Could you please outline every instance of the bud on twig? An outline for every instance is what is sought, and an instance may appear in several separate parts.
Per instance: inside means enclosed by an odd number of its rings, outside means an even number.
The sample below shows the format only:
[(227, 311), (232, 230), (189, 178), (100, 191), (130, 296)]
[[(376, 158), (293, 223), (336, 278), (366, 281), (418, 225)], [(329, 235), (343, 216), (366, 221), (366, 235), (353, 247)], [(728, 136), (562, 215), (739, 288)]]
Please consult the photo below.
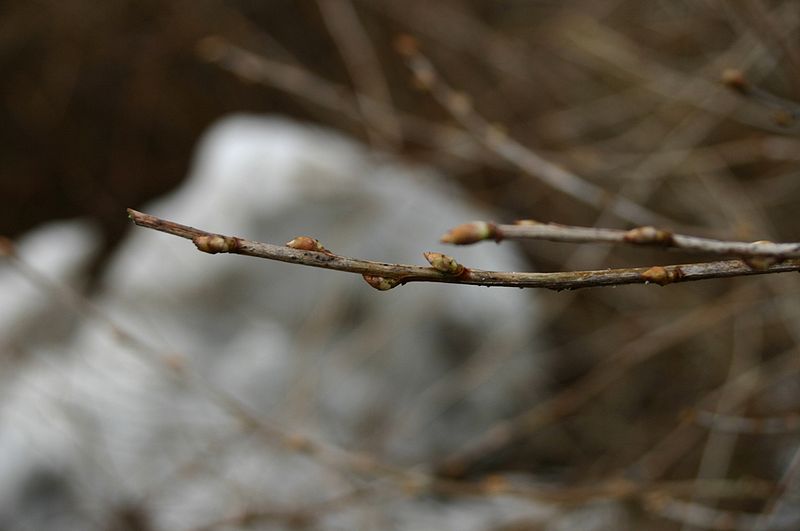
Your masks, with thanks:
[(481, 221), (473, 221), (455, 227), (442, 236), (440, 242), (458, 245), (465, 245), (488, 239), (499, 239), (496, 224)]
[(628, 230), (625, 234), (623, 240), (629, 243), (642, 244), (649, 244), (669, 246), (673, 244), (673, 235), (670, 231), (663, 230), (650, 226), (644, 226)]
[(660, 266), (654, 266), (641, 273), (641, 278), (647, 282), (653, 282), (661, 286), (667, 285), (680, 279), (684, 276), (683, 272), (678, 266), (667, 268)]
[(299, 236), (284, 244), (288, 247), (299, 250), (305, 250), (319, 252), (332, 255), (333, 253), (329, 251), (316, 239), (305, 236)]
[(193, 238), (193, 242), (199, 250), (210, 254), (223, 253), (234, 251), (237, 247), (237, 243), (236, 238), (228, 236), (214, 235), (201, 235)]
[(749, 85), (742, 71), (737, 69), (730, 68), (723, 71), (721, 78), (723, 84), (741, 94), (747, 94), (749, 91)]
[(464, 266), (460, 264), (453, 258), (442, 253), (434, 252), (425, 252), (423, 255), (433, 268), (444, 274), (451, 275), (460, 275), (464, 270)]
[(380, 291), (387, 291), (395, 287), (401, 283), (399, 279), (376, 276), (364, 274), (362, 276), (367, 283), (374, 288)]
[[(782, 261), (782, 258), (778, 256), (746, 256), (742, 257), (742, 261), (752, 269), (760, 271), (768, 269), (769, 267)], [(767, 240), (761, 240), (753, 243), (757, 245), (768, 245), (774, 243)]]

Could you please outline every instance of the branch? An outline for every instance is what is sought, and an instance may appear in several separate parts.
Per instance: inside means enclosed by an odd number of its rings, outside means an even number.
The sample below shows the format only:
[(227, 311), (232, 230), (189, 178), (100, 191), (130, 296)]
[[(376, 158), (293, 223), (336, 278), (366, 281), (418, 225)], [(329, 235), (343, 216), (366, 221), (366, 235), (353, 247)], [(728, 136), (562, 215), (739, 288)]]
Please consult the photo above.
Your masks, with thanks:
[(543, 223), (532, 220), (522, 220), (509, 225), (495, 224), (489, 222), (477, 221), (460, 225), (452, 229), (442, 237), (441, 242), (459, 245), (465, 245), (488, 239), (499, 241), (505, 239), (529, 239), (576, 243), (610, 243), (646, 246), (658, 246), (691, 252), (698, 252), (740, 257), (750, 266), (757, 269), (783, 261), (788, 258), (800, 258), (800, 243), (774, 243), (767, 241), (745, 242), (720, 240), (682, 235), (648, 226), (635, 228), (630, 230), (570, 226), (552, 223)]
[(800, 431), (800, 414), (794, 412), (779, 416), (761, 417), (750, 417), (717, 413), (709, 410), (699, 409), (686, 412), (686, 418), (701, 426), (714, 430), (730, 433), (765, 434), (781, 434)]
[(791, 259), (759, 269), (755, 269), (738, 260), (664, 266), (542, 273), (532, 272), (498, 272), (467, 268), (442, 253), (424, 253), (430, 267), (369, 261), (337, 255), (326, 249), (316, 240), (303, 236), (294, 239), (283, 246), (253, 241), (232, 236), (219, 235), (128, 209), (128, 214), (135, 224), (191, 240), (200, 251), (211, 253), (231, 253), (251, 256), (295, 264), (361, 274), (372, 287), (384, 291), (409, 282), (434, 282), (471, 285), (568, 290), (589, 287), (655, 283), (660, 285), (706, 279), (794, 271), (800, 271), (800, 259)]
[(474, 110), (468, 97), (450, 87), (438, 74), (431, 61), (420, 52), (416, 41), (412, 36), (404, 35), (396, 40), (396, 49), (405, 59), (419, 86), (427, 91), (480, 143), (495, 154), (546, 185), (598, 210), (609, 208), (619, 218), (637, 224), (663, 223), (667, 221), (664, 217), (624, 197), (613, 194), (556, 164), (549, 161), (510, 137), (498, 127), (491, 124)]
[(749, 82), (742, 71), (737, 69), (728, 69), (722, 72), (722, 83), (732, 90), (745, 97), (773, 111), (773, 119), (776, 124), (784, 128), (792, 127), (800, 117), (800, 104), (793, 101), (782, 98), (766, 90), (754, 85)]

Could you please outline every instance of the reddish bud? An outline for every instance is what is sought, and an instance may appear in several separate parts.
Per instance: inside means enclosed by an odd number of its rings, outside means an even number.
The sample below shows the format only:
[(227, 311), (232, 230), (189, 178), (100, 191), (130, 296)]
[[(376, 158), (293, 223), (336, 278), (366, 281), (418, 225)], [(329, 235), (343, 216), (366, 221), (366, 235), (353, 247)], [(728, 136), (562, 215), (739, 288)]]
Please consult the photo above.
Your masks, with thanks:
[(742, 71), (737, 69), (727, 69), (723, 71), (721, 79), (723, 84), (741, 94), (746, 94), (749, 90), (749, 85)]
[(374, 288), (380, 291), (386, 291), (391, 289), (395, 287), (401, 283), (399, 279), (376, 276), (364, 274), (362, 276), (367, 283)]
[(497, 228), (494, 224), (481, 221), (473, 221), (475, 222), (466, 223), (453, 228), (441, 237), (441, 242), (459, 245), (471, 244), (483, 240), (497, 237)]
[(332, 254), (317, 240), (306, 236), (299, 236), (289, 241), (285, 245), (293, 249), (320, 252), (328, 254)]
[(400, 54), (407, 57), (417, 54), (419, 49), (419, 44), (416, 38), (408, 34), (399, 34), (394, 40), (394, 49)]

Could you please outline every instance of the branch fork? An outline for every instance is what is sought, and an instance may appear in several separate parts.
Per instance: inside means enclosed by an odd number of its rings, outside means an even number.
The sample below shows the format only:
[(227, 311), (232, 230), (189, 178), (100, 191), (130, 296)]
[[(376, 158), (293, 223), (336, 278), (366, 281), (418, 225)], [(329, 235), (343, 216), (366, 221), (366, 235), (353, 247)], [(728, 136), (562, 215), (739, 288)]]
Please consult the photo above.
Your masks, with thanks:
[(588, 287), (654, 283), (660, 285), (697, 280), (793, 271), (800, 271), (800, 244), (777, 244), (766, 242), (726, 242), (678, 235), (647, 227), (626, 231), (565, 226), (526, 221), (513, 225), (499, 225), (487, 222), (473, 222), (454, 228), (443, 237), (444, 242), (457, 244), (473, 243), (486, 239), (538, 238), (557, 241), (623, 243), (638, 245), (661, 245), (688, 250), (714, 252), (719, 254), (738, 253), (749, 259), (758, 261), (758, 268), (739, 259), (675, 265), (586, 271), (548, 272), (510, 272), (488, 271), (465, 267), (447, 254), (435, 252), (423, 253), (430, 266), (378, 262), (337, 255), (325, 248), (318, 240), (305, 236), (297, 237), (283, 245), (263, 243), (232, 236), (220, 235), (128, 209), (128, 214), (135, 224), (191, 240), (199, 250), (210, 254), (232, 253), (302, 265), (360, 274), (369, 285), (378, 290), (385, 291), (410, 282), (424, 282), (562, 290), (570, 290)]

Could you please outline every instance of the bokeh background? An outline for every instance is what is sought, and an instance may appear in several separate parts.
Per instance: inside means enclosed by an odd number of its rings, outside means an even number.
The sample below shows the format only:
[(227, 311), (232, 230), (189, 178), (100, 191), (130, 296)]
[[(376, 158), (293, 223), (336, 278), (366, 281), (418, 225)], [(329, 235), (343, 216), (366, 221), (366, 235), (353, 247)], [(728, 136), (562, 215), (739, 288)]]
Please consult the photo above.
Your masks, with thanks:
[[(63, 2), (45, 0), (4, 3), (0, 10), (0, 161), (0, 234), (15, 237), (51, 218), (89, 217), (99, 221), (105, 247), (94, 265), (97, 270), (129, 227), (124, 211), (176, 187), (188, 173), (193, 146), (207, 126), (234, 111), (278, 114), (336, 129), (383, 153), (436, 167), (477, 202), (499, 211), (505, 220), (528, 218), (569, 224), (631, 227), (606, 209), (589, 206), (544, 184), (537, 174), (512, 164), (469, 135), (442, 105), (416, 82), (394, 45), (399, 34), (412, 35), (444, 81), (468, 98), (477, 113), (524, 146), (612, 193), (618, 193), (656, 212), (669, 228), (726, 238), (799, 241), (800, 162), (796, 101), (800, 99), (800, 4), (790, 1), (464, 1), (380, 0), (258, 1), (236, 0)], [(665, 287), (646, 286), (541, 294), (541, 325), (548, 342), (549, 393), (559, 398), (534, 411), (535, 420), (517, 422), (515, 436), (474, 458), (452, 459), (437, 469), (443, 477), (481, 480), (502, 472), (555, 478), (567, 485), (590, 485), (621, 477), (658, 485), (701, 478), (763, 481), (769, 491), (719, 502), (714, 496), (671, 496), (626, 502), (640, 529), (767, 529), (776, 524), (763, 515), (790, 513), (800, 465), (795, 419), (800, 403), (797, 368), (800, 321), (797, 274), (760, 278), (731, 279)], [(520, 246), (534, 271), (680, 263), (697, 257), (651, 250), (539, 243)], [(738, 69), (767, 96), (740, 95), (720, 82), (725, 69)], [(696, 420), (711, 410), (737, 416), (738, 428), (722, 433)], [(778, 427), (769, 434), (748, 419), (768, 418)], [(380, 102), (382, 113), (371, 112), (367, 100)]]

